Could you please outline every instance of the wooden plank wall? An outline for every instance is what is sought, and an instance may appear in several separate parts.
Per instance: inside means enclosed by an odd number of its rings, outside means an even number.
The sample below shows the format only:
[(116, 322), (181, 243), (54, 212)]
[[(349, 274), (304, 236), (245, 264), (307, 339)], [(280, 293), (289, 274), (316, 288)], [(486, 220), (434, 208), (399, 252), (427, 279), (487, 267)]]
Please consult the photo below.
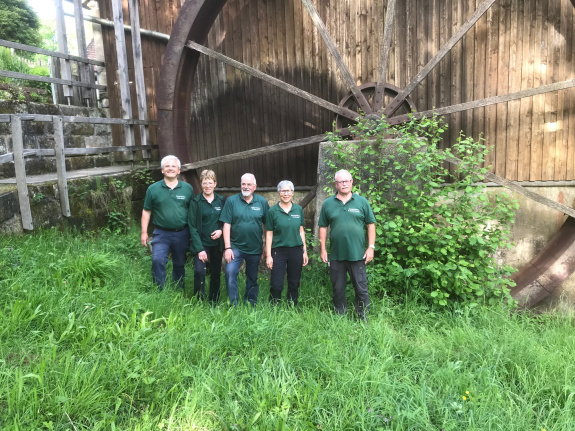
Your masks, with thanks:
[[(443, 107), (575, 78), (575, 57), (574, 8), (571, 0), (498, 0), (416, 89), (411, 96), (418, 110)], [(196, 89), (192, 95), (192, 160), (199, 160), (318, 134), (332, 129), (333, 114), (204, 56), (195, 75)], [(211, 30), (206, 44), (211, 48), (334, 103), (338, 103), (347, 94), (334, 63), (299, 0), (229, 0)], [(511, 180), (575, 180), (575, 134), (568, 131), (575, 130), (575, 88), (450, 115), (443, 145), (451, 145), (461, 131), (476, 138), (482, 134), (494, 149), (487, 158), (492, 171)], [(387, 81), (401, 88), (410, 81), (479, 6), (484, 0), (404, 0), (397, 3), (397, 17), (391, 51)], [(386, 10), (386, 0), (313, 0), (358, 84), (375, 81)], [(253, 172), (263, 186), (272, 186), (282, 179), (290, 179), (297, 185), (314, 185), (316, 181), (317, 145), (307, 148), (214, 166), (221, 186), (237, 186), (242, 172)], [(179, 5), (160, 1), (140, 0), (141, 27), (168, 33)], [(155, 119), (154, 91), (163, 44), (143, 38), (150, 119)]]

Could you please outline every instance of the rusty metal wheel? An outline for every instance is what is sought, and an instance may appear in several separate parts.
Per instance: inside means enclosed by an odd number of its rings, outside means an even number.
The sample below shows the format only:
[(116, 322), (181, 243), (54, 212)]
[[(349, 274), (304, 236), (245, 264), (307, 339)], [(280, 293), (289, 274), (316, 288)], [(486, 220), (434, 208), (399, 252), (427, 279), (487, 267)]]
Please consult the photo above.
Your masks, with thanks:
[[(378, 36), (379, 50), (371, 56), (376, 58), (375, 82), (359, 84), (360, 80), (350, 71), (333, 37), (316, 7), (324, 6), (324, 10), (329, 9), (324, 0), (288, 0), (302, 3), (298, 7), (310, 17), (316, 34), (320, 36), (339, 74), (339, 78), (348, 93), (333, 100), (318, 96), (225, 55), (205, 45), (211, 28), (227, 2), (223, 0), (188, 0), (184, 4), (175, 24), (164, 56), (157, 99), (158, 113), (158, 140), (162, 154), (177, 154), (191, 169), (229, 160), (230, 154), (204, 161), (192, 160), (192, 142), (190, 130), (191, 98), (199, 59), (204, 55), (313, 104), (331, 113), (338, 126), (350, 125), (360, 115), (384, 114), (393, 125), (406, 121), (407, 112), (417, 107), (419, 116), (440, 115), (459, 116), (455, 128), (461, 127), (461, 116), (470, 116), (478, 110), (493, 109), (507, 103), (519, 103), (549, 93), (563, 95), (566, 90), (575, 86), (573, 52), (559, 48), (549, 58), (559, 60), (563, 66), (546, 82), (525, 78), (524, 82), (516, 83), (510, 69), (516, 67), (510, 61), (491, 76), (484, 76), (477, 82), (466, 82), (466, 70), (456, 69), (450, 88), (439, 87), (441, 80), (433, 81), (431, 73), (443, 72), (442, 65), (453, 52), (466, 48), (462, 39), (487, 14), (497, 8), (498, 23), (490, 23), (493, 35), (500, 30), (507, 41), (505, 46), (507, 50), (517, 49), (516, 42), (521, 33), (504, 21), (512, 11), (524, 11), (522, 24), (526, 30), (534, 21), (538, 26), (541, 3), (534, 0), (453, 0), (453, 13), (439, 0), (420, 3), (425, 10), (415, 10), (416, 1), (386, 0), (384, 11), (385, 21)], [(458, 14), (460, 25), (443, 38), (441, 46), (434, 46), (418, 67), (407, 79), (398, 77), (401, 71), (396, 69), (390, 77), (390, 54), (402, 55), (399, 45), (394, 51), (393, 42), (402, 31), (393, 28), (406, 10), (423, 18), (433, 5), (442, 5), (447, 16)], [(561, 246), (554, 240), (538, 257), (539, 263), (530, 266), (531, 271), (521, 270), (515, 294), (532, 288), (531, 297), (538, 301), (575, 270), (575, 259), (571, 259), (566, 245), (575, 242), (575, 229), (567, 222), (558, 235), (562, 237)], [(506, 133), (507, 128), (513, 128), (519, 146), (519, 122), (522, 115), (540, 115), (558, 120), (573, 114), (539, 102), (525, 111), (517, 105), (517, 116), (495, 115), (501, 123), (495, 126), (483, 118), (474, 123), (474, 130), (483, 127)], [(573, 11), (566, 9), (575, 7), (575, 0), (548, 0), (548, 8), (567, 17), (550, 37), (558, 35), (573, 39)], [(308, 136), (267, 144), (266, 148), (275, 151), (321, 142), (325, 134)], [(467, 93), (455, 101), (443, 93), (457, 90), (458, 84), (465, 84)], [(497, 46), (488, 46), (485, 58), (476, 59), (478, 63), (498, 56)], [(515, 171), (511, 173), (512, 180), (523, 179), (521, 172), (521, 162), (515, 160)], [(242, 4), (267, 3), (275, 0), (236, 0)], [(563, 263), (561, 275), (548, 275), (559, 262)], [(242, 153), (238, 158), (258, 155), (258, 149)], [(427, 31), (442, 32), (433, 21)], [(473, 86), (482, 86), (488, 90), (475, 92)], [(426, 97), (440, 102), (432, 107)], [(356, 0), (360, 8), (368, 0)], [(401, 49), (411, 48), (407, 39)], [(488, 79), (495, 83), (495, 89), (490, 89)], [(418, 93), (417, 101), (409, 99), (414, 93)], [(423, 38), (412, 42), (425, 43)], [(508, 158), (504, 153), (498, 160)], [(480, 31), (487, 31), (484, 24)]]

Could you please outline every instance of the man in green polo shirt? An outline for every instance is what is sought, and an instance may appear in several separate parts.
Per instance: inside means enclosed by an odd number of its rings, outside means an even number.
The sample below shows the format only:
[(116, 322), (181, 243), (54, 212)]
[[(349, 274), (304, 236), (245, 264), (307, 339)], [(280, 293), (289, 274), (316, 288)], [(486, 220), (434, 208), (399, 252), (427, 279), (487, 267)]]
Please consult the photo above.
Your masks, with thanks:
[(177, 157), (171, 155), (163, 158), (161, 162), (161, 171), (165, 178), (149, 186), (146, 193), (141, 222), (141, 244), (146, 247), (149, 241), (148, 232), (149, 223), (152, 217), (154, 226), (151, 243), (152, 247), (152, 279), (162, 291), (166, 281), (166, 266), (170, 251), (172, 255), (173, 271), (173, 280), (179, 288), (185, 289), (185, 263), (189, 240), (188, 217), (188, 210), (191, 199), (194, 197), (192, 185), (178, 180), (181, 164)]
[[(327, 198), (322, 205), (318, 224), (321, 258), (324, 263), (328, 263), (328, 255), (326, 247), (327, 235), (327, 228), (330, 227), (330, 276), (333, 287), (333, 302), (336, 313), (342, 314), (346, 313), (347, 304), (345, 292), (348, 272), (355, 290), (355, 309), (361, 319), (365, 321), (370, 303), (367, 285), (366, 264), (373, 260), (374, 255), (376, 231), (374, 214), (367, 200), (352, 192), (353, 179), (347, 170), (339, 170), (335, 176), (335, 185), (337, 192), (334, 196)], [(365, 247), (364, 226), (367, 226), (368, 248)]]
[(259, 195), (254, 194), (257, 186), (254, 174), (245, 173), (241, 179), (241, 193), (227, 198), (219, 220), (223, 222), (224, 256), (227, 263), (225, 271), (226, 286), (230, 303), (237, 306), (239, 299), (237, 279), (242, 261), (246, 261), (246, 285), (244, 297), (244, 303), (248, 302), (253, 306), (257, 303), (259, 290), (258, 277), (258, 269), (263, 249), (263, 229), (269, 206), (265, 198)]

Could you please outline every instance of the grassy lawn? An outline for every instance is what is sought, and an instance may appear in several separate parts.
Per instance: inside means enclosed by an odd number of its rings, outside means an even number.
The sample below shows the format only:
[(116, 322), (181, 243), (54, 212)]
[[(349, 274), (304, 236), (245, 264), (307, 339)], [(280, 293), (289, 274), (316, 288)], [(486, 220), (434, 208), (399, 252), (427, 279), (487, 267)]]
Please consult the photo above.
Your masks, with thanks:
[[(453, 311), (438, 311), (407, 299), (374, 298), (369, 326), (363, 325), (350, 314), (344, 318), (331, 313), (330, 287), (324, 271), (312, 268), (305, 272), (298, 310), (268, 306), (269, 284), (262, 274), (259, 304), (255, 310), (245, 307), (230, 310), (225, 303), (225, 291), (220, 306), (213, 308), (182, 296), (173, 290), (157, 292), (150, 282), (151, 259), (140, 245), (137, 230), (125, 237), (106, 234), (79, 235), (52, 230), (28, 235), (0, 238), (0, 429), (45, 430), (445, 430), (575, 430), (575, 332), (573, 316), (512, 314), (501, 308), (459, 308)], [(192, 289), (192, 266), (188, 265), (187, 288)]]

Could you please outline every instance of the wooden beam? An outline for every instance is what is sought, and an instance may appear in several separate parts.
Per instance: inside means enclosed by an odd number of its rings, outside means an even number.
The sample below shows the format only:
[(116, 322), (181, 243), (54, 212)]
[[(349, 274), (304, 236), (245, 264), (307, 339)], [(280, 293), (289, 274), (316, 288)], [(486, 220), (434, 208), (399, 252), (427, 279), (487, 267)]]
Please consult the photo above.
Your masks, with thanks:
[[(62, 0), (54, 0), (56, 16), (56, 33), (58, 41), (58, 47), (59, 51), (65, 54), (68, 54), (68, 50), (66, 30), (63, 9)], [(70, 61), (64, 58), (60, 58), (60, 71), (62, 79), (65, 81), (72, 82), (71, 75)], [(70, 105), (70, 99), (73, 95), (73, 90), (71, 84), (63, 85), (63, 93), (67, 100)]]
[(373, 106), (373, 110), (376, 112), (380, 111), (384, 102), (384, 92), (386, 83), (390, 50), (391, 48), (391, 42), (393, 34), (393, 28), (396, 17), (396, 0), (389, 0), (387, 4), (387, 8), (386, 12), (383, 37), (378, 71), (378, 75), (375, 92)]
[(28, 230), (33, 230), (33, 225), (29, 198), (26, 177), (25, 164), (23, 154), (24, 150), (23, 145), (23, 133), (21, 120), (18, 116), (14, 116), (11, 121), (12, 139), (16, 181), (17, 185), (18, 194), (22, 225), (23, 229)]
[(70, 217), (70, 211), (68, 189), (67, 183), (65, 161), (63, 123), (61, 117), (54, 117), (53, 123), (55, 146), (54, 150), (55, 154), (58, 183), (58, 189), (62, 216)]
[(106, 90), (107, 86), (97, 85), (95, 84), (93, 85), (83, 82), (64, 79), (54, 78), (45, 77), (41, 76), (9, 71), (0, 70), (0, 76), (18, 79), (23, 79), (35, 81), (40, 82), (44, 82), (58, 84), (62, 84), (66, 88), (74, 86), (82, 87), (87, 88), (96, 88), (102, 90)]
[[(575, 218), (575, 209), (566, 206), (529, 190), (515, 183), (490, 172), (487, 172), (482, 174), (485, 178), (526, 197), (550, 208)], [(463, 160), (453, 157), (445, 157), (446, 161), (455, 165), (459, 165), (463, 163)]]
[(445, 115), (486, 106), (534, 96), (547, 93), (575, 87), (575, 79), (568, 80), (541, 86), (534, 88), (507, 94), (454, 105), (421, 112), (416, 112), (388, 118), (386, 121), (391, 125), (396, 125), (408, 121), (411, 116), (417, 119), (419, 118), (430, 117), (434, 115)]
[(78, 62), (86, 63), (95, 65), (100, 66), (105, 66), (104, 62), (81, 57), (44, 49), (39, 48), (27, 45), (0, 39), (0, 46), (11, 48), (48, 56), (52, 57), (61, 58)]
[(479, 7), (463, 25), (446, 43), (438, 52), (424, 67), (408, 85), (394, 99), (384, 110), (384, 115), (388, 117), (392, 116), (406, 99), (413, 91), (416, 87), (453, 47), (482, 16), (492, 5), (496, 0), (485, 0)]
[[(120, 90), (121, 102), (121, 115), (123, 119), (132, 119), (132, 109), (131, 96), (129, 84), (129, 78), (127, 56), (122, 7), (122, 0), (112, 0), (112, 5), (114, 20), (115, 39), (118, 65), (118, 78)], [(126, 125), (124, 127), (124, 138), (126, 146), (134, 146), (134, 134), (133, 127)]]
[(187, 41), (186, 46), (242, 71), (248, 74), (295, 95), (342, 116), (355, 121), (359, 117), (358, 113), (346, 108), (340, 107), (332, 103), (311, 94), (307, 92), (244, 64), (236, 60), (230, 58), (211, 49), (192, 41)]
[(323, 134), (277, 144), (236, 153), (195, 162), (182, 165), (181, 170), (183, 172), (208, 166), (226, 162), (239, 160), (248, 158), (296, 148), (307, 145), (321, 142), (327, 140), (327, 135)]
[[(87, 57), (87, 51), (83, 15), (82, 4), (81, 0), (73, 0), (75, 14), (74, 15), (76, 30), (77, 47), (79, 56), (85, 58)], [(91, 71), (88, 70), (88, 65), (84, 63), (80, 63), (78, 64), (80, 76), (80, 81), (87, 83), (92, 83), (93, 79), (93, 72), (92, 75), (92, 80), (90, 80), (90, 75)], [(84, 88), (81, 88), (82, 97), (88, 106), (90, 106), (92, 99), (91, 91)]]
[(315, 185), (302, 200), (299, 204), (302, 208), (304, 208), (316, 197), (317, 191), (317, 185)]
[[(139, 120), (147, 121), (148, 117), (147, 112), (146, 87), (144, 77), (141, 40), (140, 33), (140, 28), (138, 2), (137, 0), (129, 0), (130, 20), (131, 26), (134, 30), (131, 34), (134, 69), (136, 91), (138, 115)], [(140, 125), (140, 132), (141, 144), (146, 146), (149, 141), (149, 130), (147, 125)], [(147, 151), (143, 151), (142, 156), (144, 159), (148, 159), (149, 155)]]
[(326, 27), (314, 6), (311, 0), (301, 0), (308, 12), (316, 28), (323, 39), (326, 45), (338, 67), (342, 76), (344, 82), (353, 95), (362, 111), (366, 114), (372, 113), (372, 109), (365, 97), (357, 85), (355, 79), (347, 67), (338, 49), (330, 35)]
[[(150, 125), (155, 125), (156, 121), (146, 121), (134, 119), (128, 119), (130, 120), (115, 118), (93, 117), (71, 116), (58, 116), (61, 117), (64, 123), (77, 123), (100, 124), (117, 124), (122, 125), (126, 124), (139, 125), (145, 124)], [(32, 114), (0, 114), (0, 122), (10, 122), (10, 116), (18, 116), (23, 121), (31, 121), (52, 122), (54, 116), (50, 115)]]

